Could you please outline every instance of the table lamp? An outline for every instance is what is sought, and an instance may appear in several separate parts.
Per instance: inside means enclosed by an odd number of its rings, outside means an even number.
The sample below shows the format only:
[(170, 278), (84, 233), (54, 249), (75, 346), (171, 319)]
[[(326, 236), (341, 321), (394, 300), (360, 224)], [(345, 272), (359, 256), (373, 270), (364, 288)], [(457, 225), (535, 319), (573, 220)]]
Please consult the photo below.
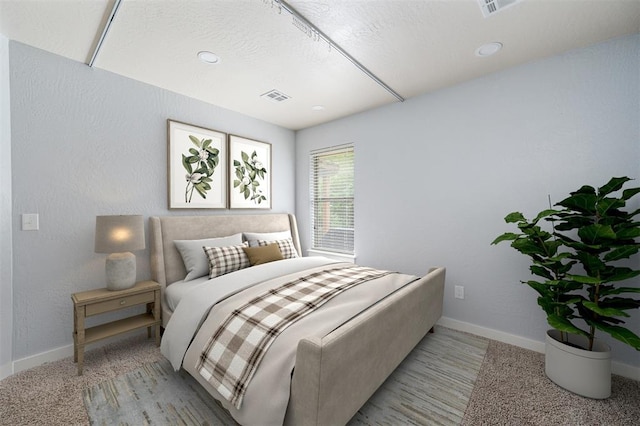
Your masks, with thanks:
[(141, 250), (145, 248), (144, 229), (144, 220), (142, 215), (114, 215), (110, 216), (96, 216), (95, 247), (95, 253), (109, 253), (106, 262), (107, 289), (112, 290), (121, 290), (133, 287), (136, 281), (136, 256), (129, 251)]

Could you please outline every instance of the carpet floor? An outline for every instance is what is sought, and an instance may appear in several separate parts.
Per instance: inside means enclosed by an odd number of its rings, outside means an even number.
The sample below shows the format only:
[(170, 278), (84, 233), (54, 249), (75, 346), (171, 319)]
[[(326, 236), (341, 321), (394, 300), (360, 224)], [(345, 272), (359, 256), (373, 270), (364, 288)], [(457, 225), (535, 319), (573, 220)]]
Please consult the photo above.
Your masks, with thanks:
[[(436, 356), (418, 347), (389, 379), (352, 420), (350, 424), (373, 425), (417, 424), (422, 425), (457, 424), (468, 425), (605, 425), (610, 426), (640, 424), (640, 382), (616, 376), (612, 378), (612, 396), (605, 400), (594, 400), (573, 395), (561, 389), (548, 380), (544, 374), (544, 355), (516, 347), (439, 327), (433, 335), (449, 354)], [(21, 372), (0, 381), (0, 425), (90, 425), (90, 420), (83, 397), (89, 390), (98, 388), (115, 379), (134, 376), (139, 372), (149, 368), (149, 363), (162, 363), (163, 358), (153, 341), (140, 336), (133, 336), (112, 344), (85, 352), (84, 376), (77, 376), (76, 366), (71, 357)], [(415, 408), (426, 402), (433, 405), (428, 411), (436, 413), (446, 406), (442, 419), (425, 417)], [(438, 382), (448, 377), (457, 381), (456, 385), (448, 386)], [(398, 388), (398, 397), (391, 398), (388, 387)], [(389, 402), (389, 397), (397, 402), (395, 406)], [(468, 364), (461, 369), (459, 363)], [(410, 391), (419, 387), (419, 392)], [(97, 423), (113, 424), (108, 421)]]

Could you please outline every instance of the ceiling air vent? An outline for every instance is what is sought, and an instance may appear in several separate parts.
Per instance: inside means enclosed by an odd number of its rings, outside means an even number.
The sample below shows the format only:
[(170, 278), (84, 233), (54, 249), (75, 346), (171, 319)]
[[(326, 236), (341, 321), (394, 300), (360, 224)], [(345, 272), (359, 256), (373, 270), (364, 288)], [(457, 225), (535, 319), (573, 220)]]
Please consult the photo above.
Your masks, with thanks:
[(280, 91), (273, 89), (261, 95), (261, 97), (265, 98), (273, 102), (278, 102), (276, 103), (282, 102), (291, 98), (291, 97), (285, 94)]
[(489, 17), (506, 8), (520, 1), (521, 0), (478, 0), (480, 7), (485, 18)]

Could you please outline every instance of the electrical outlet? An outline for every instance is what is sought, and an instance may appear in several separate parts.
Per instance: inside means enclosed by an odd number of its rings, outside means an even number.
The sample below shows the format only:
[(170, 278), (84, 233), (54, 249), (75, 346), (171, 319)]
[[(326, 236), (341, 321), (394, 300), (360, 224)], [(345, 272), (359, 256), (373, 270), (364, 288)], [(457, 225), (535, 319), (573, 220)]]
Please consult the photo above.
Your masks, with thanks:
[(463, 286), (458, 285), (454, 286), (454, 297), (457, 299), (464, 299), (464, 286)]
[(36, 212), (36, 214), (22, 214), (22, 229), (23, 231), (34, 230), (39, 230), (39, 216)]

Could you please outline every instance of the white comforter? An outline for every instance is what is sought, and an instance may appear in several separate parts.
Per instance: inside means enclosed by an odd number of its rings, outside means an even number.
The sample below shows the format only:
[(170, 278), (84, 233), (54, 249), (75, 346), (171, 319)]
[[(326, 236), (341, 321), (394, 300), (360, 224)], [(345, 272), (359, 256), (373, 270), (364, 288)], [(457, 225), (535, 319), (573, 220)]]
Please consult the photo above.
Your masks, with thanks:
[[(272, 345), (253, 378), (245, 396), (242, 409), (237, 410), (219, 395), (194, 371), (195, 363), (207, 340), (233, 308), (251, 299), (255, 294), (284, 283), (330, 264), (337, 262), (321, 257), (306, 257), (273, 262), (249, 268), (208, 281), (198, 286), (181, 301), (174, 312), (163, 335), (161, 350), (177, 371), (182, 366), (194, 376), (232, 415), (242, 425), (278, 425), (283, 423), (289, 397), (291, 373), (294, 366), (297, 343), (301, 338), (313, 336), (322, 337), (365, 309), (416, 278), (412, 276), (395, 274), (354, 287), (329, 302), (309, 316), (284, 331)], [(254, 287), (246, 292), (240, 291)]]

